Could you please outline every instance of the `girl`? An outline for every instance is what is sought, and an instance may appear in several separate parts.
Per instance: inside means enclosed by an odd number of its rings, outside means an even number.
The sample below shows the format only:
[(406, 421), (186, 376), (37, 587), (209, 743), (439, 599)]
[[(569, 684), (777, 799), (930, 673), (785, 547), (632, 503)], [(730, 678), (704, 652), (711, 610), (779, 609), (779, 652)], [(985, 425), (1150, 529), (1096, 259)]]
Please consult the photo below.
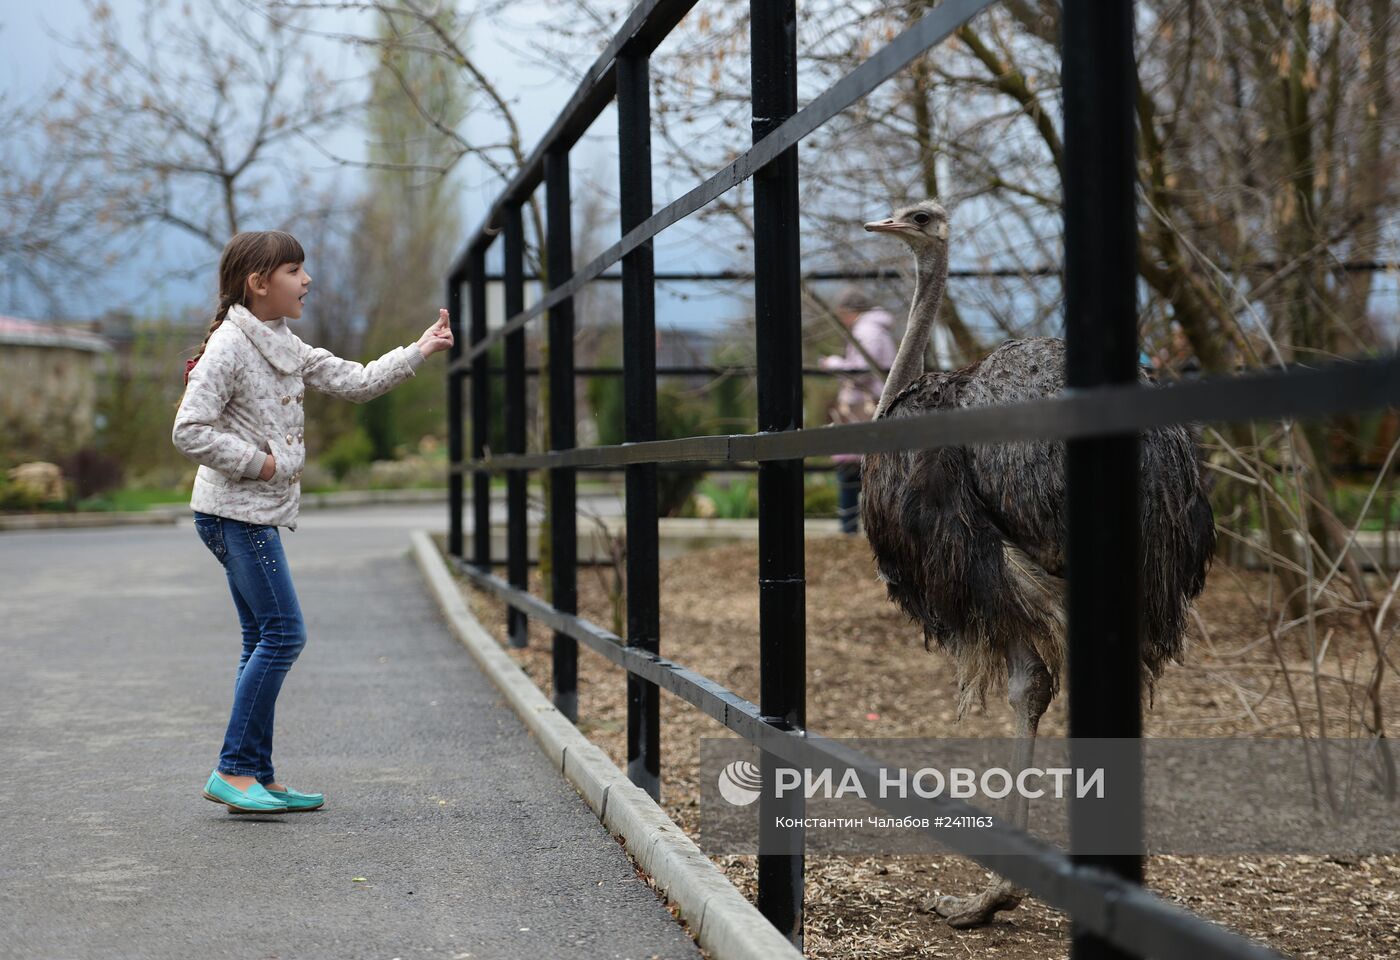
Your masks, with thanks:
[[(841, 290), (835, 302), (836, 314), (863, 350), (848, 342), (843, 356), (827, 356), (820, 359), (822, 369), (844, 372), (839, 392), (829, 412), (831, 423), (861, 422), (871, 420), (883, 389), (883, 377), (896, 357), (896, 345), (893, 335), (894, 317), (878, 306), (860, 287), (849, 286)], [(834, 454), (838, 487), (838, 515), (841, 532), (854, 535), (858, 532), (861, 477), (861, 456), (857, 454)], [(870, 361), (874, 361), (879, 370), (871, 370)]]
[(300, 318), (310, 281), (301, 245), (287, 232), (239, 232), (225, 246), (220, 261), (220, 304), (199, 352), (185, 367), (186, 388), (174, 420), (173, 445), (198, 464), (191, 499), (196, 532), (224, 568), (242, 628), (243, 647), (237, 672), (232, 711), (219, 760), (203, 789), (203, 797), (243, 814), (315, 810), (325, 802), (321, 793), (300, 793), (277, 781), (271, 760), (274, 706), (284, 678), (305, 643), (305, 627), (277, 528), (296, 529), (305, 446), (303, 439), (304, 386), (359, 403), (371, 400), (410, 378), (425, 358), (454, 344), (446, 309), (414, 345), (396, 348), (364, 366), (302, 342), (287, 326), (286, 320)]

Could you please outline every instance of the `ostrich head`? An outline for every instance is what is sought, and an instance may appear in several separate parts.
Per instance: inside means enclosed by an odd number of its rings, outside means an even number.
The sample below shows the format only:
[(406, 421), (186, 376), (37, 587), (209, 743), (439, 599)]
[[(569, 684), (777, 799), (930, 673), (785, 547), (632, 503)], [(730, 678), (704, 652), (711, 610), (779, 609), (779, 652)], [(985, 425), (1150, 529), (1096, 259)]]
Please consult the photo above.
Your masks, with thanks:
[(890, 233), (905, 241), (914, 251), (916, 256), (946, 248), (949, 234), (949, 217), (947, 211), (934, 200), (926, 200), (911, 206), (897, 210), (892, 217), (884, 220), (868, 222), (864, 225), (866, 231)]
[(947, 275), (949, 247), (949, 215), (941, 205), (930, 199), (899, 209), (889, 219), (864, 223), (865, 231), (892, 234), (909, 245), (916, 259), (916, 286), (908, 324), (876, 409), (875, 418), (882, 417), (896, 394), (924, 372), (924, 354), (942, 297)]

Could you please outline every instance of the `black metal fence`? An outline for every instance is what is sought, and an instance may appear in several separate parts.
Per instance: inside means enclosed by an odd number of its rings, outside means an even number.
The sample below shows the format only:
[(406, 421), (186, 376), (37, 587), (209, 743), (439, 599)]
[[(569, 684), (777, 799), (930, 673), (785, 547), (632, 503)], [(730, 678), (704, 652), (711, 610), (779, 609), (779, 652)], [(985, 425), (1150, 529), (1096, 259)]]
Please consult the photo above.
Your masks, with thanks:
[[(803, 430), (797, 143), (990, 5), (994, 0), (946, 0), (802, 109), (796, 109), (796, 0), (756, 0), (751, 5), (753, 146), (703, 183), (659, 210), (652, 209), (648, 57), (698, 0), (642, 0), (586, 75), (568, 105), (499, 198), (451, 270), (447, 291), (454, 330), (462, 330), (462, 286), (468, 289), (469, 328), (453, 350), (448, 381), (451, 461), (448, 549), (458, 570), (508, 604), (511, 636), (522, 641), (528, 617), (553, 629), (554, 702), (576, 719), (576, 653), (580, 641), (624, 670), (628, 685), (628, 775), (659, 797), (659, 691), (664, 687), (763, 749), (766, 764), (835, 762), (873, 771), (877, 764), (805, 729), (805, 603), (802, 476), (804, 458), (827, 454), (1039, 439), (1067, 440), (1069, 563), (1069, 721), (1071, 738), (1137, 738), (1141, 731), (1137, 653), (1138, 431), (1177, 422), (1314, 416), (1392, 405), (1400, 395), (1400, 362), (1393, 358), (1141, 389), (1136, 383), (1133, 20), (1130, 0), (1064, 0), (1063, 26), (1066, 396), (1020, 406), (943, 412), (915, 418)], [(758, 420), (755, 434), (657, 440), (653, 237), (750, 177), (754, 191)], [(759, 464), (760, 702), (756, 705), (660, 654), (656, 493), (658, 463)], [(1010, 827), (996, 830), (997, 852), (973, 857), (1072, 917), (1074, 957), (1240, 958), (1277, 954), (1152, 895), (1141, 887), (1143, 858), (1067, 856)], [(573, 294), (621, 263), (626, 443), (586, 449), (575, 448)], [(626, 470), (627, 627), (624, 639), (576, 616), (576, 471), (617, 466)], [(617, 103), (622, 238), (592, 262), (575, 270), (571, 251), (569, 151), (614, 97)], [(804, 858), (759, 852), (758, 908), (794, 942), (801, 945)], [(552, 606), (526, 590), (526, 478), (530, 470), (550, 471)], [(526, 453), (525, 332), (529, 322), (547, 313), (550, 452)], [(522, 206), (544, 185), (549, 293), (525, 309)], [(487, 350), (504, 340), (506, 451), (484, 449), (490, 419)], [(489, 477), (495, 471), (507, 475), (507, 578), (492, 575)], [(499, 233), (504, 242), (505, 323), (487, 333), (485, 253)], [(895, 815), (969, 813), (960, 801), (880, 800)], [(464, 483), (471, 476), (475, 534), (469, 558), (464, 545)], [(471, 380), (471, 449), (463, 450), (463, 381)], [(792, 814), (763, 799), (762, 818)], [(1077, 806), (1071, 816), (1072, 839), (1078, 822), (1093, 809)]]

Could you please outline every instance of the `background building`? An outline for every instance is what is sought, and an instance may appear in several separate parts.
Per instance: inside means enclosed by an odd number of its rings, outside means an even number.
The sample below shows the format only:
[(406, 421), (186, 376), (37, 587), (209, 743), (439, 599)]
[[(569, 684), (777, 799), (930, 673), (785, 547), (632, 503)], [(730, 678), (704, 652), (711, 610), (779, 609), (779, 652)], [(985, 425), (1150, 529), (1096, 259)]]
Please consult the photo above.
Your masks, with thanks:
[(24, 319), (0, 316), (0, 441), (0, 459), (8, 463), (30, 460), (56, 461), (71, 455), (92, 440), (96, 430), (96, 411), (99, 377), (113, 347), (105, 338), (90, 331)]

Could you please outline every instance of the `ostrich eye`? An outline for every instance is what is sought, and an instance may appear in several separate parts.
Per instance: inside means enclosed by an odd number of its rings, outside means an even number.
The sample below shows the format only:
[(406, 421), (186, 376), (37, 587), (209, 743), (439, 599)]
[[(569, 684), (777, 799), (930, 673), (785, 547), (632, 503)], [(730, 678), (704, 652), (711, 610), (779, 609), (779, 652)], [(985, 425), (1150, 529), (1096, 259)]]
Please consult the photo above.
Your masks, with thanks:
[(912, 218), (916, 224), (922, 225), (926, 224), (931, 220), (931, 216), (925, 212), (920, 212), (913, 215)]

